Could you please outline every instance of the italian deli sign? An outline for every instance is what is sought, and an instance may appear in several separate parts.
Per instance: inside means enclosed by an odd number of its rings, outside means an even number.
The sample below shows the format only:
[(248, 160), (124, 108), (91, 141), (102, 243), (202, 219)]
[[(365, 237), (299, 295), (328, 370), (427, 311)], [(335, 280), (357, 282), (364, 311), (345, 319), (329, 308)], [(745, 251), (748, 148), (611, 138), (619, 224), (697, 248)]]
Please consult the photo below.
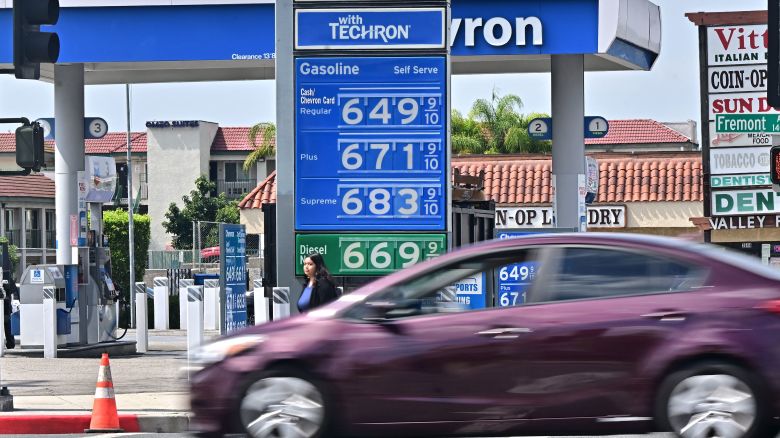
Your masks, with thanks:
[(712, 66), (723, 65), (766, 64), (767, 60), (768, 33), (767, 25), (733, 25), (729, 26), (710, 27), (707, 31), (708, 65)]

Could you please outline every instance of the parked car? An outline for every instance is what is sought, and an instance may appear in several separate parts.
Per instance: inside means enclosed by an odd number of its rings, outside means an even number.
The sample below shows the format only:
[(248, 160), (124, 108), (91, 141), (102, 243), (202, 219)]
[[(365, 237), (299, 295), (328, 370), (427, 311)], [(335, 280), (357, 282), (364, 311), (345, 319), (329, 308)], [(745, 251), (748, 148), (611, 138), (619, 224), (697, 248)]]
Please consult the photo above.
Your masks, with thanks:
[[(204, 433), (248, 432), (250, 436), (320, 437), (329, 436), (461, 436), (629, 433), (670, 430), (683, 437), (769, 437), (777, 431), (780, 399), (780, 272), (745, 256), (715, 247), (666, 238), (633, 235), (585, 233), (543, 235), (493, 241), (461, 249), (384, 277), (307, 314), (245, 329), (202, 347), (195, 356), (202, 369), (191, 378), (192, 426)], [(504, 289), (494, 301), (508, 306), (470, 310), (461, 304), (451, 285), (474, 277), (483, 278), (486, 290), (499, 279)]]
[(200, 252), (201, 259), (218, 259), (220, 255), (220, 247), (218, 246), (215, 246), (211, 247), (203, 248)]

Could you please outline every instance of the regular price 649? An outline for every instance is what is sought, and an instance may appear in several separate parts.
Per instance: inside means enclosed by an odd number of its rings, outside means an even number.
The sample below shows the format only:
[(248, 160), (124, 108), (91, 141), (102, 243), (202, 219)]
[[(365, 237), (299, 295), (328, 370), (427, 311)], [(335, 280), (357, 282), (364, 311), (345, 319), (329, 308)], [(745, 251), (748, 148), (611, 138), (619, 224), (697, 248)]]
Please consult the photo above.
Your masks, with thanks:
[(401, 93), (384, 96), (372, 94), (362, 94), (347, 92), (338, 94), (338, 105), (341, 118), (341, 125), (345, 127), (368, 126), (400, 126), (407, 127), (418, 126), (433, 127), (442, 125), (441, 109), (442, 105), (442, 95), (438, 93)]

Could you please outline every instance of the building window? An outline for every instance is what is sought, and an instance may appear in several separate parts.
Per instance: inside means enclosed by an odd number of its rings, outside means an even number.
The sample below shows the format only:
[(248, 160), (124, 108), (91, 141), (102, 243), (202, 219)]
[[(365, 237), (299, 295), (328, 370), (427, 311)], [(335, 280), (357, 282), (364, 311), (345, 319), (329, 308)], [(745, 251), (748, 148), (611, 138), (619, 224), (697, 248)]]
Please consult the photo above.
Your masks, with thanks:
[(46, 243), (45, 248), (55, 248), (56, 230), (56, 218), (55, 211), (47, 209), (45, 213)]
[(17, 217), (17, 209), (11, 208), (5, 210), (3, 219), (5, 226), (5, 237), (9, 240), (10, 244), (19, 246), (21, 243), (20, 226), (19, 221)]
[(243, 163), (237, 162), (229, 162), (225, 164), (225, 180), (231, 182), (248, 180), (249, 176), (244, 172), (243, 167)]

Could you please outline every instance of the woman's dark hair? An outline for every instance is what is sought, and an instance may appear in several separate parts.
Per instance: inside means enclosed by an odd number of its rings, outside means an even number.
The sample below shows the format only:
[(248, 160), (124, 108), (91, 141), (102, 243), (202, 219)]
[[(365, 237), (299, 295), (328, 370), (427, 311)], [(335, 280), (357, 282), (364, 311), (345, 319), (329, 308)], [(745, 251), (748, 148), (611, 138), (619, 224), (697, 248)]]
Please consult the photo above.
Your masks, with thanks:
[(333, 282), (333, 279), (325, 264), (324, 260), (321, 254), (316, 252), (312, 252), (306, 257), (311, 259), (315, 266), (314, 283), (316, 284), (322, 278), (326, 279), (331, 282)]

